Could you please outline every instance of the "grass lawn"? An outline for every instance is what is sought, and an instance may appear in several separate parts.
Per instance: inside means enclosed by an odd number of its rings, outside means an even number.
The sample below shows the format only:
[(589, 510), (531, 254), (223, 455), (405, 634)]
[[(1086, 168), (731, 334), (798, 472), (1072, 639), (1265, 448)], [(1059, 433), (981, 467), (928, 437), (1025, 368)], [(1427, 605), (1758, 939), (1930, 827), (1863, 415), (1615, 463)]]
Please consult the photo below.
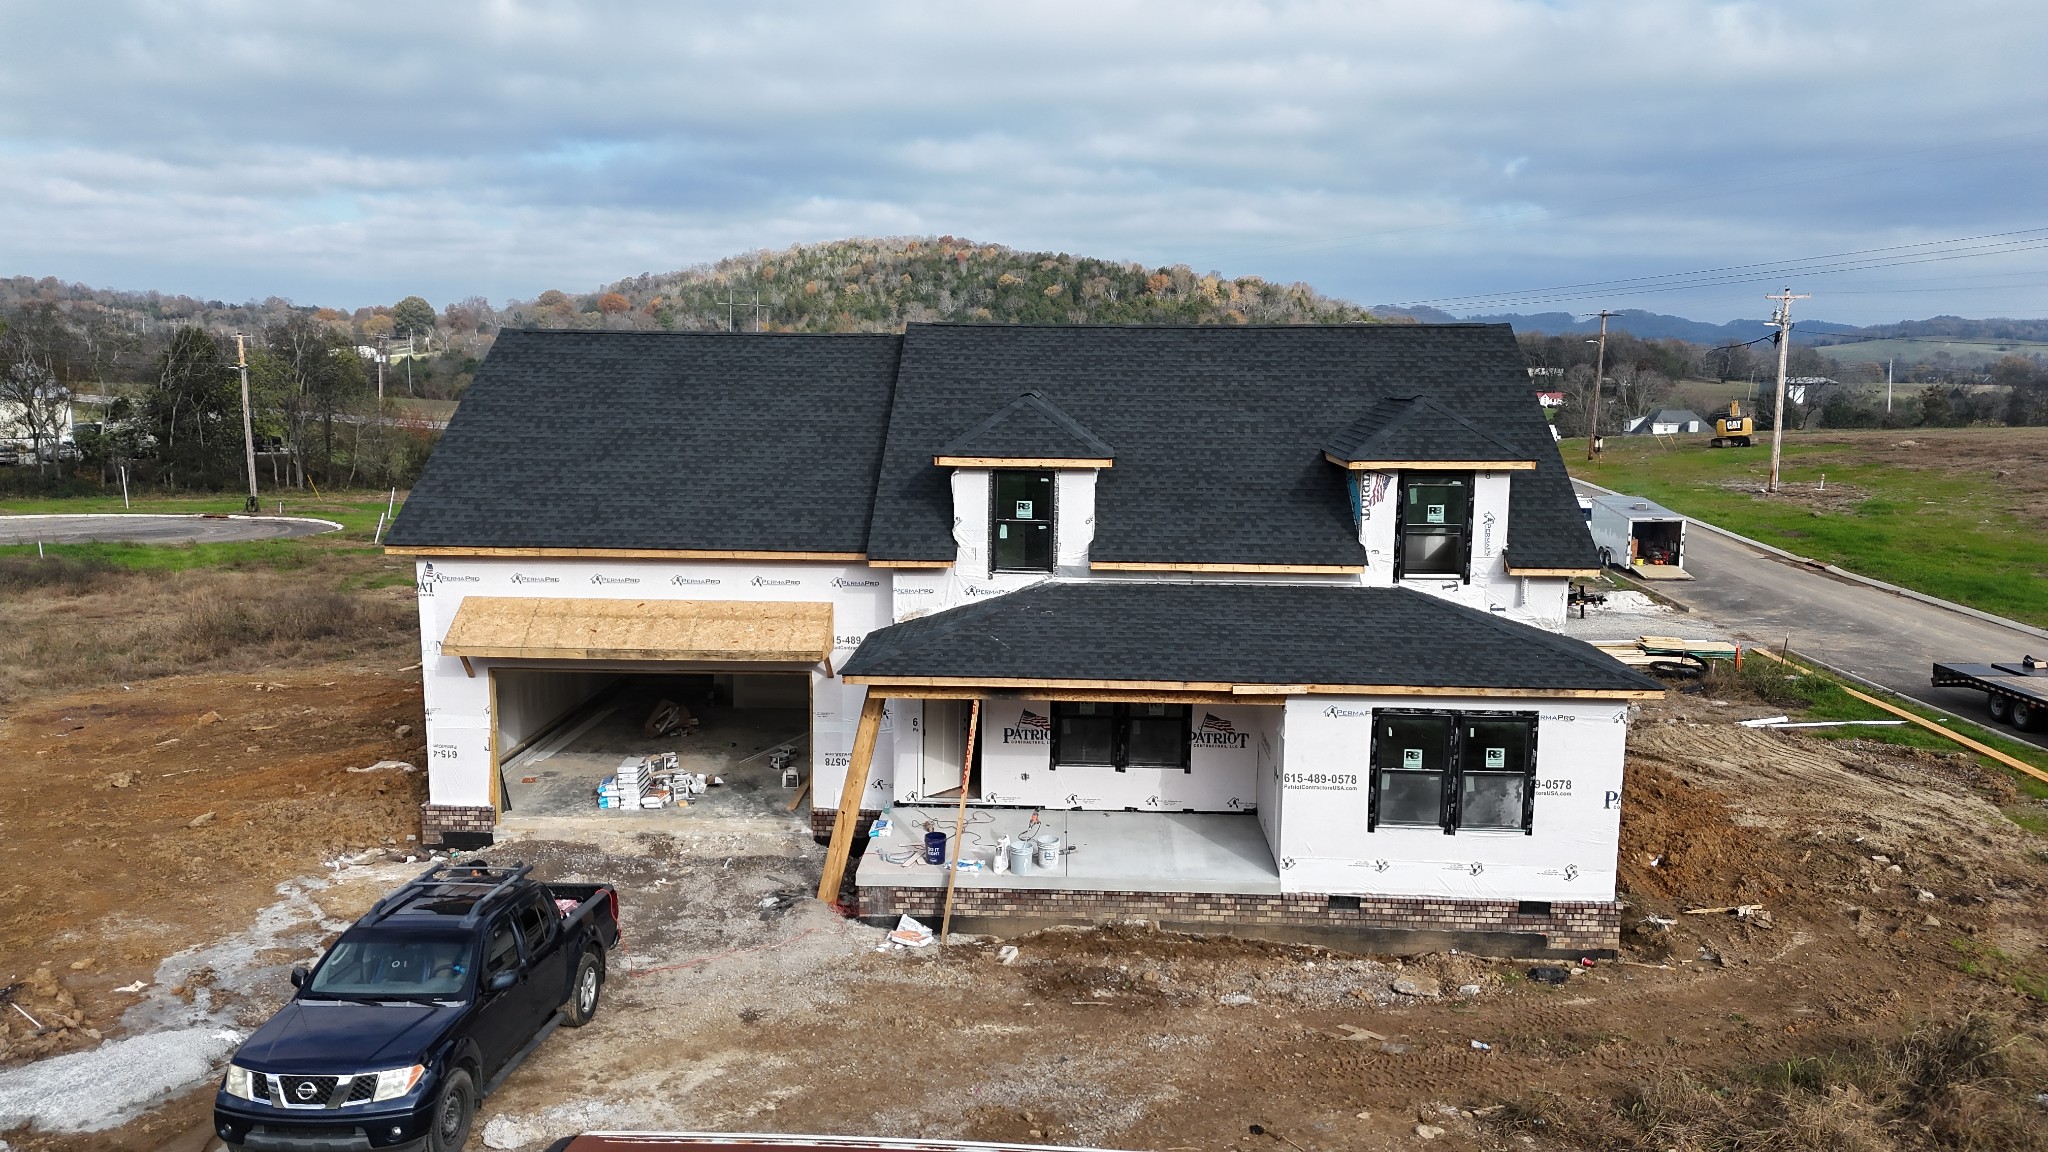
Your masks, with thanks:
[(1746, 449), (1710, 449), (1704, 437), (1610, 437), (1602, 461), (1584, 461), (1584, 440), (1561, 445), (1572, 475), (1633, 495), (1648, 497), (1679, 512), (1844, 569), (2030, 623), (2048, 627), (2048, 428), (1969, 428), (1787, 433), (1779, 496), (1762, 496), (1769, 469), (1768, 442)]

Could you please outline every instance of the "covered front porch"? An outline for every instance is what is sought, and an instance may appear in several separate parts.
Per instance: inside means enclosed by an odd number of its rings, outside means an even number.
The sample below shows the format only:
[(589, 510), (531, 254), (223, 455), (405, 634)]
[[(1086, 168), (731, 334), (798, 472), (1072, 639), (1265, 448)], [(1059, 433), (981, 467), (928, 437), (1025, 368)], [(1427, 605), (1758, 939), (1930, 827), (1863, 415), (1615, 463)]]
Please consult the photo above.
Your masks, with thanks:
[[(956, 876), (955, 890), (1110, 891), (1169, 894), (1214, 893), (1244, 895), (1280, 893), (1280, 872), (1255, 814), (1078, 811), (970, 808), (956, 857), (969, 865)], [(889, 833), (870, 839), (855, 876), (856, 888), (945, 888), (947, 866), (925, 863), (925, 836), (928, 828), (947, 836), (947, 860), (956, 858), (953, 836), (958, 816), (954, 808), (942, 805), (898, 806), (888, 809)], [(1047, 868), (1035, 858), (1027, 871), (996, 872), (992, 863), (1004, 836), (1012, 843), (1057, 844), (1055, 863)]]

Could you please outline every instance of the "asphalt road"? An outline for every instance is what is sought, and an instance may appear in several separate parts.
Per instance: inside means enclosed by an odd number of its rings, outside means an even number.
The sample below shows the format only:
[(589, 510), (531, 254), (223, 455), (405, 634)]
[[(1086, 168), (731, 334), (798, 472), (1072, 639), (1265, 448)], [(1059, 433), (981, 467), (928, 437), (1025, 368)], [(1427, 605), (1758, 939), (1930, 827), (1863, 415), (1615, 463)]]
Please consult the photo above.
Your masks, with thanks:
[(1936, 661), (2011, 662), (2028, 653), (2048, 657), (2048, 639), (1848, 580), (1779, 558), (1693, 524), (1687, 530), (1684, 566), (1694, 580), (1654, 582), (1655, 590), (1745, 639), (1775, 647), (1788, 642), (1795, 653), (1803, 653), (1906, 695), (1965, 716), (2005, 735), (2048, 749), (2048, 732), (2023, 733), (1990, 720), (1983, 692), (1930, 686), (1931, 664)]
[(92, 515), (0, 515), (0, 544), (123, 542), (163, 544), (195, 542), (234, 542), (301, 537), (340, 529), (331, 521), (309, 518), (262, 516), (207, 517), (196, 515), (100, 514)]

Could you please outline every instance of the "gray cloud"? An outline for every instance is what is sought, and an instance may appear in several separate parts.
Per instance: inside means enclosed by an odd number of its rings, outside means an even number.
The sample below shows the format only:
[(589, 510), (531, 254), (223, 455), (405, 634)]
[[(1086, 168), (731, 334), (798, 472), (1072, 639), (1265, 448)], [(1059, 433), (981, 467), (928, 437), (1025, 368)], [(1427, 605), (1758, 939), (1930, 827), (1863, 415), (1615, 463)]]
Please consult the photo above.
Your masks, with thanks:
[[(0, 6), (0, 270), (236, 298), (272, 294), (352, 306), (407, 294), (528, 296), (765, 247), (858, 234), (929, 233), (1297, 280), (1368, 304), (1494, 292), (1790, 257), (2041, 225), (2038, 190), (2048, 163), (2048, 102), (2036, 60), (2048, 11), (2014, 4), (1574, 2), (962, 5), (297, 4), (207, 2)], [(1862, 321), (1933, 312), (2048, 314), (2048, 268), (2027, 254), (1811, 279), (1815, 314)], [(1761, 312), (1760, 283), (1684, 293), (1565, 301), (1560, 307), (1638, 306), (1720, 318)]]

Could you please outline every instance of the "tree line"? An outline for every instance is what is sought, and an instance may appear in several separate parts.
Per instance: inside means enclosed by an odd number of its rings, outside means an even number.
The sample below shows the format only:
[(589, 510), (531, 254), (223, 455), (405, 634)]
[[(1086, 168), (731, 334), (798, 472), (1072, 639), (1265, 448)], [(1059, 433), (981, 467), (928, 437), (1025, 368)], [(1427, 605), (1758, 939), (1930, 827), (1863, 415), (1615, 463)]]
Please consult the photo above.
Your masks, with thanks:
[[(2007, 354), (1984, 371), (1960, 370), (1936, 360), (1904, 366), (1887, 409), (1883, 366), (1834, 361), (1813, 348), (1795, 345), (1787, 355), (1787, 378), (1806, 381), (1803, 400), (1787, 399), (1786, 425), (1795, 428), (1967, 426), (1973, 424), (2048, 425), (2048, 369), (2035, 359)], [(1708, 399), (1702, 383), (1753, 383), (1755, 400), (1744, 405), (1765, 431), (1772, 428), (1778, 352), (1771, 339), (1733, 346), (1702, 345), (1678, 340), (1643, 340), (1624, 333), (1610, 333), (1606, 346), (1606, 364), (1599, 393), (1599, 426), (1603, 435), (1619, 433), (1631, 422), (1663, 408), (1688, 408), (1709, 422), (1726, 409), (1726, 399)], [(1537, 390), (1564, 394), (1553, 420), (1561, 436), (1584, 436), (1592, 423), (1597, 339), (1579, 335), (1522, 334), (1517, 337)]]
[[(140, 332), (98, 314), (70, 315), (51, 302), (17, 305), (0, 313), (0, 426), (16, 462), (4, 480), (16, 488), (60, 489), (120, 482), (176, 490), (234, 490), (246, 485), (240, 366), (235, 338), (198, 325), (182, 325), (157, 333)], [(380, 402), (352, 331), (295, 310), (272, 319), (244, 341), (260, 487), (409, 486), (422, 466), (438, 435), (389, 401)]]

